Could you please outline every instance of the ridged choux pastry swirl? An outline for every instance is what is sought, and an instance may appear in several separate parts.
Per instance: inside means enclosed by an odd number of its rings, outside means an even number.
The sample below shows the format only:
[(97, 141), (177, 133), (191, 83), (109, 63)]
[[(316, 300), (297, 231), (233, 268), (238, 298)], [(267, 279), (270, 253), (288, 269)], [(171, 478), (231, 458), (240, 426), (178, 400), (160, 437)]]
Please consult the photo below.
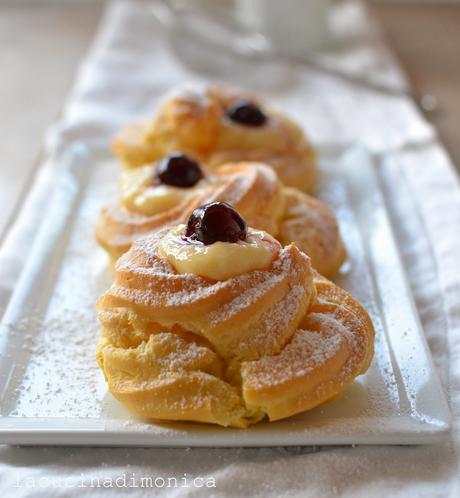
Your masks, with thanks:
[[(312, 408), (337, 396), (354, 378), (368, 370), (373, 354), (374, 331), (370, 318), (360, 304), (344, 291), (312, 270), (309, 258), (292, 244), (283, 247), (265, 232), (247, 228), (244, 237), (233, 238), (234, 242), (206, 240), (206, 223), (199, 220), (195, 213), (204, 211), (221, 203), (213, 203), (195, 211), (187, 224), (159, 231), (135, 242), (129, 251), (117, 261), (114, 284), (98, 301), (97, 308), (102, 330), (97, 350), (97, 360), (105, 376), (110, 392), (133, 414), (148, 419), (196, 421), (235, 427), (246, 427), (267, 417), (272, 422)], [(208, 215), (208, 231), (219, 231), (229, 220), (218, 224)]]
[[(250, 226), (267, 231), (284, 245), (294, 241), (298, 247), (309, 255), (316, 270), (327, 277), (333, 277), (345, 259), (346, 255), (334, 213), (329, 207), (320, 201), (294, 189), (283, 186), (272, 169), (261, 163), (240, 162), (223, 165), (213, 170), (201, 169), (202, 179), (188, 188), (165, 185), (157, 180), (155, 172), (159, 165), (155, 163), (123, 172), (120, 184), (120, 200), (102, 210), (95, 229), (96, 239), (109, 254), (113, 262), (127, 250), (136, 238), (164, 227), (185, 222), (194, 208), (206, 202), (221, 201), (229, 203), (240, 212)], [(184, 163), (188, 157), (181, 155)], [(192, 166), (199, 167), (193, 160)]]
[(282, 114), (262, 106), (255, 97), (216, 86), (188, 85), (174, 90), (164, 100), (157, 113), (151, 120), (126, 126), (114, 139), (112, 145), (113, 151), (127, 168), (135, 168), (156, 160), (174, 151), (182, 151), (193, 156), (208, 167), (212, 168), (228, 162), (245, 161), (263, 162), (269, 164), (277, 173), (283, 184), (308, 192), (312, 191), (318, 175), (315, 152), (298, 125)]

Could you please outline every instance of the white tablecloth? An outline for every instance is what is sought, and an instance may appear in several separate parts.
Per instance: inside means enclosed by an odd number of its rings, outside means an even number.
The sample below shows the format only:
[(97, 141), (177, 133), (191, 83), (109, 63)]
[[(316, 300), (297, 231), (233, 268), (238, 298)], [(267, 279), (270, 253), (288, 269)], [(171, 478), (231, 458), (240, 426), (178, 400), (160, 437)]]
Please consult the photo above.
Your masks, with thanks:
[[(176, 83), (203, 78), (202, 71), (210, 66), (221, 74), (217, 79), (257, 89), (286, 107), (303, 125), (316, 143), (360, 141), (389, 160), (383, 167), (384, 185), (403, 257), (429, 344), (454, 416), (454, 428), (450, 442), (442, 445), (413, 447), (352, 447), (254, 449), (194, 449), (30, 448), (0, 447), (0, 486), (3, 496), (96, 496), (100, 494), (147, 496), (197, 496), (206, 493), (218, 496), (351, 496), (355, 497), (459, 496), (460, 333), (460, 191), (458, 179), (434, 132), (405, 95), (390, 95), (350, 83), (311, 68), (271, 64), (257, 69), (227, 57), (201, 61), (201, 75), (190, 63), (194, 48), (191, 43), (186, 58), (179, 62), (172, 48), (179, 43), (178, 38), (171, 45), (150, 13), (149, 4), (116, 1), (109, 4), (93, 48), (82, 67), (61, 121), (48, 135), (47, 150), (49, 155), (57, 154), (74, 139), (82, 139), (92, 143), (106, 143), (114, 131), (128, 120), (150, 114), (160, 95)], [(50, 163), (45, 163), (35, 186), (0, 252), (0, 308), (4, 308), (20, 270), (54, 176)], [(405, 80), (372, 26), (330, 57), (329, 61), (347, 70), (362, 71), (375, 81), (399, 89), (405, 89)], [(144, 477), (157, 478), (158, 488), (133, 487)], [(179, 487), (160, 487), (174, 476)], [(193, 484), (216, 484), (211, 488), (200, 488)]]

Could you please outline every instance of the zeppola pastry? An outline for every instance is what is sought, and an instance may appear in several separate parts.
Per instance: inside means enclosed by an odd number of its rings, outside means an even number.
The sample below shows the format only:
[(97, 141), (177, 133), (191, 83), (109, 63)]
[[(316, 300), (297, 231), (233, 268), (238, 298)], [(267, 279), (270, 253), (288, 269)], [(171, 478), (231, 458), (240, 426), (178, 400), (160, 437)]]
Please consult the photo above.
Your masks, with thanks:
[(312, 270), (309, 258), (293, 244), (283, 246), (266, 232), (249, 227), (239, 213), (225, 203), (213, 202), (194, 209), (186, 223), (162, 229), (135, 241), (130, 250), (116, 262), (114, 285), (98, 300), (97, 308), (102, 330), (97, 352), (97, 359), (107, 381), (110, 392), (128, 409), (138, 416), (149, 419), (196, 421), (235, 427), (245, 427), (267, 417), (273, 421), (310, 409), (335, 397), (356, 377), (367, 370), (373, 355), (374, 330), (369, 317), (361, 305), (348, 294)]
[(284, 184), (310, 193), (318, 175), (314, 150), (299, 127), (285, 116), (263, 106), (254, 97), (212, 86), (195, 86), (175, 90), (163, 103), (154, 118), (144, 123), (133, 124), (122, 130), (113, 142), (113, 149), (126, 168), (134, 168), (155, 161), (172, 152), (181, 151), (189, 154), (210, 168), (229, 162), (242, 161), (264, 162), (272, 167)]
[(252, 227), (267, 231), (284, 245), (293, 242), (311, 258), (313, 267), (320, 273), (328, 277), (334, 276), (345, 259), (346, 255), (334, 214), (331, 209), (320, 201), (292, 188), (283, 186), (271, 168), (261, 163), (242, 162), (226, 164), (211, 170), (204, 169), (192, 158), (184, 154), (173, 153), (155, 163), (123, 171), (120, 183), (120, 198), (115, 204), (103, 209), (96, 225), (95, 234), (98, 241), (108, 252), (113, 262), (122, 254), (128, 250), (134, 241), (141, 236), (168, 226), (185, 223), (194, 209), (202, 204), (215, 201), (227, 202), (237, 209)]

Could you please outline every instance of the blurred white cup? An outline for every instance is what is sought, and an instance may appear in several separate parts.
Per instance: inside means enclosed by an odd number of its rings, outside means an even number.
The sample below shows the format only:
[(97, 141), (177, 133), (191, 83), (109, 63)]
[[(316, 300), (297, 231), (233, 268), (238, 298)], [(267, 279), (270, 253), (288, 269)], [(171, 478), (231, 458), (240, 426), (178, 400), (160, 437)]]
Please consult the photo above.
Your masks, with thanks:
[(320, 49), (326, 46), (330, 38), (329, 15), (333, 0), (236, 0), (236, 18), (246, 28), (259, 32), (268, 38), (277, 52), (287, 54), (301, 54), (305, 52)]

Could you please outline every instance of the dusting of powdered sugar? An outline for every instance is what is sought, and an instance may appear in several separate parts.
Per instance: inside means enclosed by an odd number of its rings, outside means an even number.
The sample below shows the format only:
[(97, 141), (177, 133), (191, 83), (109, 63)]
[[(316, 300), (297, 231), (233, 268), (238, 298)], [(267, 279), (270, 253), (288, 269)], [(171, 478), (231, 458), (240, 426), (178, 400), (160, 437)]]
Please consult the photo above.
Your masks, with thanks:
[(298, 311), (301, 305), (301, 301), (305, 295), (305, 287), (301, 285), (293, 285), (281, 300), (262, 314), (255, 324), (252, 324), (252, 334), (242, 339), (239, 344), (239, 349), (243, 351), (248, 350), (256, 351), (260, 354), (272, 354), (278, 351), (290, 337), (284, 337), (287, 325), (292, 318)]
[(248, 276), (244, 275), (239, 278), (239, 283), (244, 282), (244, 280), (248, 280), (248, 287), (242, 286), (244, 290), (235, 296), (232, 300), (210, 313), (209, 317), (211, 323), (215, 326), (229, 319), (243, 310), (251, 306), (286, 277), (282, 274), (272, 275), (266, 272), (255, 272)]
[[(129, 254), (118, 262), (117, 269), (121, 272), (127, 271), (133, 274), (147, 276), (142, 281), (132, 278), (128, 284), (117, 281), (109, 291), (111, 295), (130, 303), (152, 306), (173, 307), (179, 307), (206, 300), (217, 294), (223, 289), (228, 289), (231, 299), (208, 313), (208, 320), (212, 326), (217, 326), (253, 304), (282, 281), (291, 277), (297, 269), (292, 262), (292, 258), (286, 249), (281, 249), (277, 259), (272, 266), (271, 271), (258, 270), (231, 278), (225, 281), (210, 282), (196, 275), (176, 273), (170, 264), (164, 260), (155, 258), (158, 239), (148, 237), (137, 241), (134, 251), (147, 254), (148, 267), (143, 259), (141, 263)], [(161, 287), (161, 293), (155, 290)], [(141, 287), (136, 287), (139, 281)]]

